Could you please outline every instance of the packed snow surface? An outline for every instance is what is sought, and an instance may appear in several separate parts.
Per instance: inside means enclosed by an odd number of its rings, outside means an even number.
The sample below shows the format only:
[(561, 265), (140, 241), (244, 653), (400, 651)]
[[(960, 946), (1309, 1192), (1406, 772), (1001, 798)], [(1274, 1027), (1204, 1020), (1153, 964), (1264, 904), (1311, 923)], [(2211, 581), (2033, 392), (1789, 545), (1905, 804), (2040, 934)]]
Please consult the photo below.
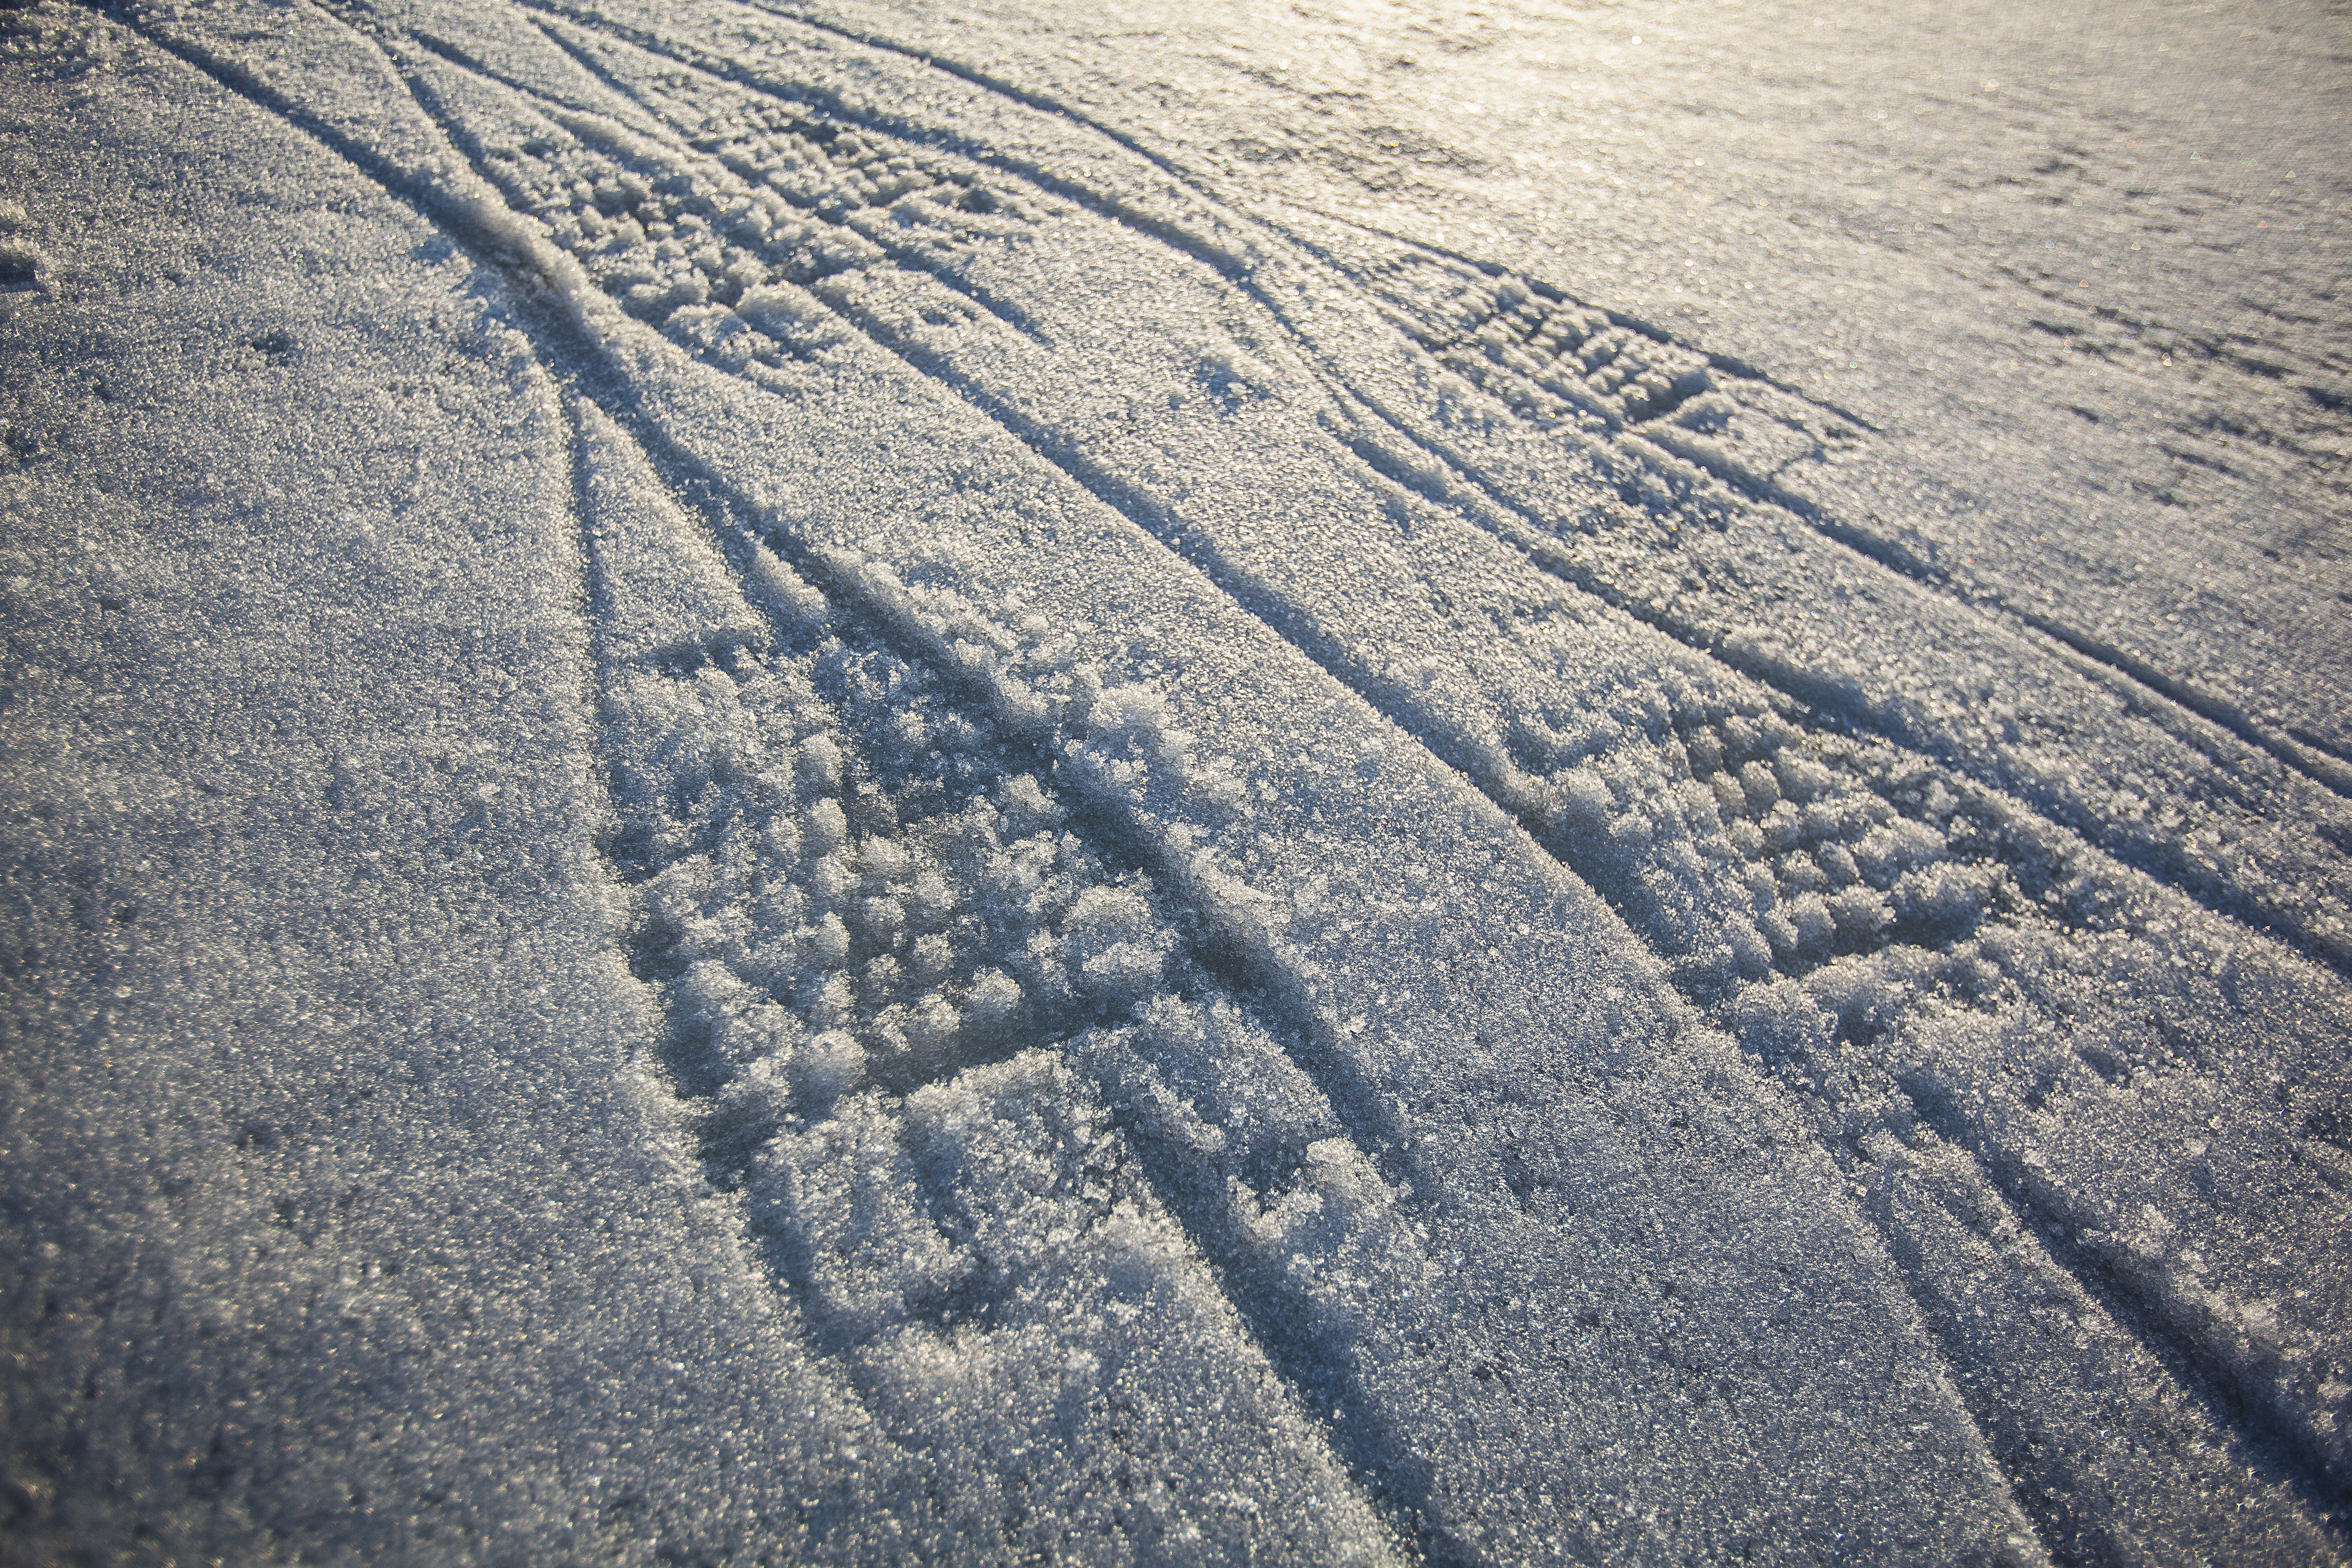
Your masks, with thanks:
[(855, 0), (40, 0), (0, 13), (0, 1557), (8, 1561), (2342, 1563), (2352, 1542), (2352, 21), (2340, 7), (1331, 4)]

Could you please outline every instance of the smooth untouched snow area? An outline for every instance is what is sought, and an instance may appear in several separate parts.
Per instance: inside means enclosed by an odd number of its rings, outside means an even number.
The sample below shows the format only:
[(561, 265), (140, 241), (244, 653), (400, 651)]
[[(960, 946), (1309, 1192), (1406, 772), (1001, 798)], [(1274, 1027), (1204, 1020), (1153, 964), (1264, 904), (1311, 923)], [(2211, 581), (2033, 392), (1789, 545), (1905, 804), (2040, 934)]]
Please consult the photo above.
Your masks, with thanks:
[(1200, 4), (727, 0), (40, 0), (0, 12), (0, 927), (5, 933), (0, 1272), (0, 1557), (11, 1562), (2328, 1563), (2352, 1554), (2352, 20), (2340, 6)]

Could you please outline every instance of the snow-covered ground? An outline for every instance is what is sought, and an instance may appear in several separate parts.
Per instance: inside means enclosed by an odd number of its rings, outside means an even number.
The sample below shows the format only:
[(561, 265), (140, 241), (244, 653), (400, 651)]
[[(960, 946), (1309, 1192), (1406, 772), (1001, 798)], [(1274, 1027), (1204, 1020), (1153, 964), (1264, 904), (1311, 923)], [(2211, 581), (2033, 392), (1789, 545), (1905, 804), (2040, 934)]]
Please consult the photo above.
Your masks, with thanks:
[(1472, 4), (598, 0), (42, 0), (0, 13), (0, 1560), (2342, 1563), (2352, 1519), (2352, 18), (2338, 5)]

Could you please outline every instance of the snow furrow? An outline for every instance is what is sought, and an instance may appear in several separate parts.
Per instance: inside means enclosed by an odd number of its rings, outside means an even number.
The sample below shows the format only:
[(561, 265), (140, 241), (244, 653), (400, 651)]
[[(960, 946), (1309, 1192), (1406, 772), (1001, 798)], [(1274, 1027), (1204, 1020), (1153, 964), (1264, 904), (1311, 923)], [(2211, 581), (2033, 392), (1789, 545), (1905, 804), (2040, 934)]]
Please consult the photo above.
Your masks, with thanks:
[(2315, 738), (2291, 731), (2280, 731), (2255, 721), (2243, 708), (2168, 674), (2111, 642), (2027, 608), (2005, 605), (2006, 612), (2089, 659), (2110, 668), (2158, 696), (2226, 729), (2341, 796), (2352, 797), (2352, 759), (2345, 758)]
[(2270, 1446), (2232, 1436), (2230, 1395), (2179, 1383), (2179, 1367), (2137, 1341), (2049, 1253), (1969, 1158), (1929, 1135), (1900, 1142), (1882, 1135), (1868, 1182), (1868, 1205), (2013, 1486), (2062, 1562), (2157, 1564), (2186, 1560), (2288, 1563), (2345, 1561), (2343, 1547), (2321, 1521), (2328, 1510)]

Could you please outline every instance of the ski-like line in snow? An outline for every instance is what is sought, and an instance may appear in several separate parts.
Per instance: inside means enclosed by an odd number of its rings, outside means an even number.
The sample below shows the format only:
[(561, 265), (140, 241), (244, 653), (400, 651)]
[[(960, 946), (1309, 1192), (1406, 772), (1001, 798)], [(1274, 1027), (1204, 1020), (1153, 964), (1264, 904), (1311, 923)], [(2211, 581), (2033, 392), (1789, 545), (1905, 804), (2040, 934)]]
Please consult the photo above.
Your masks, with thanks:
[(1261, 614), (1263, 614), (1263, 611), (1261, 611)]

